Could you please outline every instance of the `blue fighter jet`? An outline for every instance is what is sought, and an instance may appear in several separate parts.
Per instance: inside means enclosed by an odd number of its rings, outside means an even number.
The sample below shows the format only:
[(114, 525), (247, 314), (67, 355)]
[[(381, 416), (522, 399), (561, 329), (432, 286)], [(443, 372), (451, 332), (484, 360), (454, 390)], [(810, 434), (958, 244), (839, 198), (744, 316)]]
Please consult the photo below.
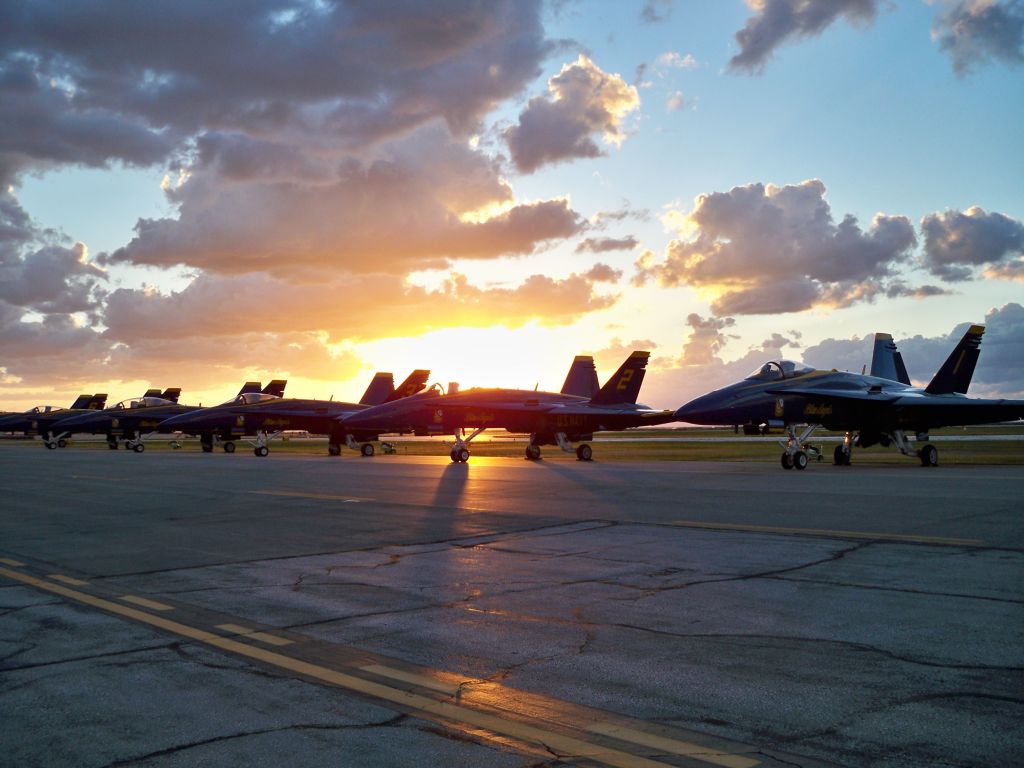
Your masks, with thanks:
[[(838, 371), (822, 371), (787, 360), (769, 361), (741, 381), (692, 400), (676, 411), (677, 420), (703, 425), (780, 424), (789, 430), (780, 463), (784, 469), (806, 469), (809, 454), (821, 459), (821, 451), (807, 442), (819, 427), (846, 433), (842, 444), (835, 447), (834, 464), (850, 465), (852, 448), (894, 444), (904, 455), (918, 458), (923, 466), (937, 466), (938, 450), (927, 441), (929, 430), (940, 427), (995, 423), (1024, 418), (1024, 401), (970, 398), (965, 395), (978, 359), (984, 326), (974, 325), (969, 329), (926, 388), (912, 387), (898, 352), (876, 336), (876, 354), (872, 369), (881, 375), (874, 376)], [(922, 446), (915, 450), (906, 434), (911, 432)]]

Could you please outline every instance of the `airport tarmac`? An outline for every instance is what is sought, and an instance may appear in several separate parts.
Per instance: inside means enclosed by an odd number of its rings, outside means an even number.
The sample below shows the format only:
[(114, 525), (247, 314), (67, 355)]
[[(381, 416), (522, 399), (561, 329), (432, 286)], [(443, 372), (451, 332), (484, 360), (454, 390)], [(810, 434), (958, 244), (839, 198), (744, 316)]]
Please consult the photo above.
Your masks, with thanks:
[(1024, 466), (815, 466), (787, 473), (772, 463), (545, 461), (475, 458), (463, 466), (442, 458), (216, 454), (44, 449), (24, 442), (0, 447), (0, 764), (63, 766), (293, 765), (298, 766), (726, 766), (983, 766), (1024, 764), (1024, 553)]

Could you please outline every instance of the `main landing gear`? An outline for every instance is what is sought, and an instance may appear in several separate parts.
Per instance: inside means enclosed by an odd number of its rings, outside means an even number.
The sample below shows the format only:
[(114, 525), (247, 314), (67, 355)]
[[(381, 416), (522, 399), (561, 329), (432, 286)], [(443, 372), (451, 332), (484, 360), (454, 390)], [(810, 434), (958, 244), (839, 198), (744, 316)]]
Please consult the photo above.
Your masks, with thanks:
[(51, 431), (44, 439), (44, 445), (49, 450), (54, 450), (58, 448), (65, 448), (68, 444), (66, 437), (68, 433), (64, 433), (55, 437)]
[(485, 431), (487, 427), (479, 427), (468, 436), (464, 438), (458, 429), (454, 432), (455, 443), (451, 449), (450, 454), (451, 461), (454, 463), (467, 463), (471, 455), (468, 447), (472, 440)]
[(125, 448), (133, 451), (137, 453), (143, 453), (145, 450), (144, 439), (150, 435), (156, 433), (148, 433), (147, 435), (143, 435), (137, 430), (132, 437), (125, 442)]
[[(567, 453), (575, 453), (578, 461), (592, 461), (593, 451), (590, 445), (582, 443), (574, 448), (565, 432), (559, 432), (554, 435), (555, 441), (561, 450)], [(535, 433), (530, 435), (530, 441), (525, 450), (525, 455), (528, 460), (539, 460), (541, 456), (541, 451), (540, 447), (537, 443), (538, 435)]]
[[(375, 449), (373, 444), (369, 442), (360, 444), (352, 434), (346, 434), (345, 439), (346, 445), (353, 450), (359, 452), (362, 457), (372, 457), (375, 453)], [(338, 446), (338, 453), (331, 452), (331, 446), (329, 446), (329, 451), (330, 455), (340, 455), (340, 446)]]
[(269, 448), (267, 444), (273, 439), (281, 435), (283, 431), (279, 431), (269, 434), (263, 430), (259, 430), (256, 434), (256, 440), (250, 444), (254, 444), (254, 455), (258, 457), (266, 457), (269, 453)]
[(805, 469), (809, 462), (809, 456), (814, 456), (819, 463), (822, 459), (822, 453), (819, 447), (808, 444), (809, 438), (820, 425), (816, 424), (807, 425), (801, 433), (797, 435), (795, 425), (789, 425), (788, 430), (789, 436), (785, 442), (779, 441), (785, 450), (781, 457), (781, 466), (787, 470), (795, 468), (799, 470)]

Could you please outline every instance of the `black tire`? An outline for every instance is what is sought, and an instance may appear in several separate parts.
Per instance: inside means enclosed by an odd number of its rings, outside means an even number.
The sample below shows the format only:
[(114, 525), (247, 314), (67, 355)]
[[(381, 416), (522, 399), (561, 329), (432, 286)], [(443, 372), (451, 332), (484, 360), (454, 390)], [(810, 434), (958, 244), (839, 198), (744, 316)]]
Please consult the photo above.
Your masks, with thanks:
[(541, 450), (539, 446), (532, 444), (528, 444), (525, 450), (525, 454), (527, 459), (532, 460), (539, 460), (541, 455)]
[(113, 450), (117, 450), (118, 448), (118, 444), (116, 440), (108, 440), (107, 445), (108, 443), (108, 449)]
[(57, 447), (60, 448), (66, 448), (68, 444), (67, 440), (63, 438), (57, 440)]
[(793, 463), (792, 459), (789, 454), (784, 452), (781, 457), (781, 465), (784, 469), (789, 470), (793, 468)]
[(459, 462), (459, 458), (458, 458), (456, 450), (453, 448), (450, 452), (450, 457), (452, 462), (456, 463)]
[(363, 457), (370, 457), (374, 456), (375, 451), (374, 446), (370, 443), (363, 443), (360, 448), (360, 452)]
[(592, 460), (592, 449), (589, 445), (584, 443), (578, 446), (576, 450), (577, 459), (581, 461), (586, 461), (588, 462)]
[(223, 452), (230, 454), (236, 452), (236, 447), (235, 443), (231, 441), (223, 442)]
[(201, 448), (203, 452), (207, 453), (211, 453), (213, 450), (213, 445), (206, 443), (201, 443)]
[(339, 456), (341, 453), (341, 448), (340, 444), (336, 443), (329, 443), (328, 450), (328, 454), (331, 456)]
[(254, 448), (254, 454), (258, 457), (266, 457), (269, 453), (269, 449), (265, 446), (261, 446)]
[(457, 458), (459, 462), (464, 463), (468, 462), (470, 455), (469, 450), (465, 448), (461, 448), (456, 451)]
[(792, 458), (794, 468), (801, 470), (806, 469), (808, 462), (807, 454), (802, 450), (795, 453)]
[(922, 466), (929, 467), (933, 467), (938, 466), (938, 451), (932, 444), (926, 444), (919, 450), (918, 454)]
[(143, 453), (145, 450), (145, 445), (142, 443), (138, 443), (133, 446), (132, 450), (137, 453)]
[(57, 448), (57, 444), (54, 442), (50, 441), (46, 441), (44, 444), (47, 449), (50, 450), (54, 450)]
[(838, 444), (834, 451), (834, 464), (837, 466), (848, 466), (850, 463), (850, 456), (844, 450), (844, 446)]

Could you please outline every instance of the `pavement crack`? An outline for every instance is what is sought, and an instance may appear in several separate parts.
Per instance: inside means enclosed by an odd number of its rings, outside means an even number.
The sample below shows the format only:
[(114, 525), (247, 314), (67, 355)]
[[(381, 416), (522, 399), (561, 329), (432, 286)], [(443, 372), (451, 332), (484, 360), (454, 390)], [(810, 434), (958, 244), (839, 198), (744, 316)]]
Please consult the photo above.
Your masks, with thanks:
[[(112, 659), (155, 650), (169, 649), (180, 644), (175, 641), (117, 651), (98, 653), (59, 659), (43, 662), (13, 666), (5, 666), (2, 670), (6, 673), (44, 668), (85, 661)], [(29, 649), (25, 649), (13, 655), (19, 655)]]

